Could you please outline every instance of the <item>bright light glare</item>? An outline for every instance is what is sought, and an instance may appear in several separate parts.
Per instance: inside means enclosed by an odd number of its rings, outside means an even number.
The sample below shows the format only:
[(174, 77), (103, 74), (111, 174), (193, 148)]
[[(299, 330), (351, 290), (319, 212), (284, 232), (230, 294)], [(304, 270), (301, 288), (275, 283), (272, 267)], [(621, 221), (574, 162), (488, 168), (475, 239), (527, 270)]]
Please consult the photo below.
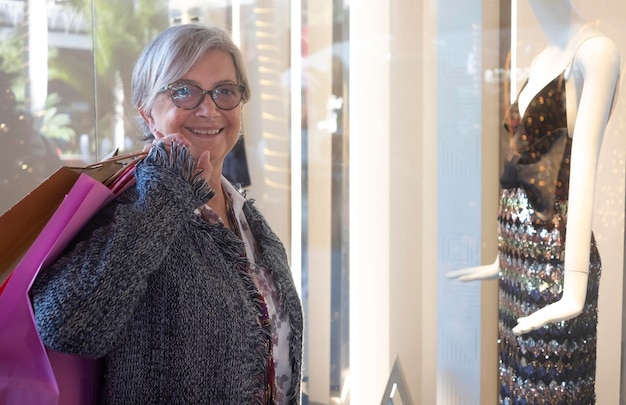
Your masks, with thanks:
[(509, 79), (510, 83), (510, 103), (513, 104), (517, 96), (517, 42), (518, 26), (517, 22), (518, 14), (518, 4), (517, 0), (511, 0), (511, 38), (510, 51), (511, 55), (510, 62), (510, 75)]
[(301, 109), (302, 99), (301, 95), (302, 81), (301, 75), (302, 65), (301, 33), (302, 35), (301, 19), (302, 9), (300, 0), (292, 0), (290, 4), (291, 10), (291, 62), (290, 70), (291, 96), (291, 109), (290, 113), (291, 123), (290, 137), (291, 149), (291, 205), (291, 267), (295, 285), (299, 295), (301, 296), (301, 276), (302, 268), (301, 264), (302, 248), (302, 213), (301, 209), (302, 199), (302, 176), (301, 169), (302, 161), (301, 138)]

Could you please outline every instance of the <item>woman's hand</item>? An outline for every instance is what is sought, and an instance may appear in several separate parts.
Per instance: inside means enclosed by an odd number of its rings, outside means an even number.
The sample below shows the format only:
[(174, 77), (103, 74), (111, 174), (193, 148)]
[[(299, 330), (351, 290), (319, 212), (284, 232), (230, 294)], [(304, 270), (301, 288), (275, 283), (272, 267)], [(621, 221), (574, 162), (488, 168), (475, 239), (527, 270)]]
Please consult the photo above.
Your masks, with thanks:
[(155, 137), (151, 144), (147, 144), (144, 149), (148, 149), (153, 146), (160, 142), (163, 142), (169, 154), (171, 149), (171, 145), (174, 143), (190, 148), (190, 143), (182, 134), (178, 133), (173, 133), (164, 135), (158, 131), (155, 131)]
[(446, 277), (460, 280), (461, 281), (490, 280), (498, 278), (499, 274), (499, 261), (497, 256), (496, 259), (492, 264), (466, 268), (446, 273)]
[(213, 173), (213, 167), (210, 160), (210, 152), (207, 150), (202, 152), (198, 158), (197, 163), (197, 168), (202, 171), (202, 175), (208, 183)]
[(148, 151), (154, 146), (162, 141), (168, 154), (170, 153), (172, 144), (175, 143), (189, 148), (189, 143), (183, 135), (178, 133), (168, 134), (170, 135), (164, 135), (157, 131), (157, 132), (154, 138), (151, 143), (146, 143), (143, 148), (143, 151)]
[[(156, 131), (154, 140), (144, 146), (144, 151), (147, 151), (159, 142), (163, 142), (168, 153), (170, 153), (172, 144), (177, 144), (181, 146), (185, 146), (192, 154), (189, 141), (181, 133), (175, 133), (164, 135), (158, 131)], [(202, 171), (202, 176), (208, 183), (213, 171), (213, 167), (210, 160), (210, 152), (207, 150), (201, 153), (196, 159), (197, 169)]]

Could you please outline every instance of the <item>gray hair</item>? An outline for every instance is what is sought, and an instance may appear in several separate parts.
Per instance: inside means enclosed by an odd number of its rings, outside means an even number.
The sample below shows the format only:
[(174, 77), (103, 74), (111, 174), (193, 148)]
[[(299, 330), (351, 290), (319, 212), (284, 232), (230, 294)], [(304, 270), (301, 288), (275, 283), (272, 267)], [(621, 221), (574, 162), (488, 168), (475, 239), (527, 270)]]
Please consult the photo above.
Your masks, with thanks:
[[(231, 55), (236, 71), (237, 82), (245, 87), (242, 97), (242, 104), (250, 99), (250, 92), (244, 59), (239, 48), (235, 45), (227, 32), (220, 27), (195, 24), (183, 24), (169, 27), (155, 36), (143, 50), (134, 67), (131, 81), (132, 103), (138, 110), (147, 111), (151, 110), (159, 90), (181, 78), (202, 58), (211, 50), (221, 50)], [(139, 116), (139, 123), (144, 133), (141, 140), (149, 140), (155, 138), (146, 124)]]

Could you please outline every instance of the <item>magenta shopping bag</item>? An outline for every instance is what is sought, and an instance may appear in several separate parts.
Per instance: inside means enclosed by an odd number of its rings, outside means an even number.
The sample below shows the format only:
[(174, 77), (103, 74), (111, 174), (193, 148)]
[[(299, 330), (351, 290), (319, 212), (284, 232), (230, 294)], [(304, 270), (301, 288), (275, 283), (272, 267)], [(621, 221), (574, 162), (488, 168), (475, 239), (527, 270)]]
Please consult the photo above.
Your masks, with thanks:
[(46, 348), (41, 341), (36, 329), (33, 311), (28, 292), (40, 268), (45, 267), (58, 257), (73, 237), (90, 218), (107, 203), (114, 198), (114, 193), (99, 181), (84, 173), (82, 173), (12, 273), (0, 297), (0, 405), (73, 405), (92, 404), (96, 402), (99, 377), (99, 364), (96, 360), (58, 353)]

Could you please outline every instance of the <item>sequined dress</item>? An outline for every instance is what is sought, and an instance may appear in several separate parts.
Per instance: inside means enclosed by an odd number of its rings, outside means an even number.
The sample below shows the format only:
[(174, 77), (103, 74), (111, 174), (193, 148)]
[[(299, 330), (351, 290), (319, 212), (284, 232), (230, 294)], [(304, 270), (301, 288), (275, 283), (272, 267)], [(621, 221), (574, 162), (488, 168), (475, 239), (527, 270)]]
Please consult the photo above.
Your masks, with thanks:
[(563, 72), (546, 86), (535, 96), (521, 117), (516, 101), (510, 108), (504, 123), (511, 137), (510, 148), (500, 180), (501, 186), (498, 245), (500, 262), (499, 301), (500, 404), (595, 404), (595, 391), (597, 303), (601, 265), (600, 258), (593, 235), (591, 240), (589, 276), (586, 301), (583, 313), (570, 320), (551, 324), (517, 337), (511, 332), (519, 317), (526, 316), (549, 304), (559, 300), (563, 289), (564, 253), (567, 217), (571, 142), (567, 129), (565, 79)]

